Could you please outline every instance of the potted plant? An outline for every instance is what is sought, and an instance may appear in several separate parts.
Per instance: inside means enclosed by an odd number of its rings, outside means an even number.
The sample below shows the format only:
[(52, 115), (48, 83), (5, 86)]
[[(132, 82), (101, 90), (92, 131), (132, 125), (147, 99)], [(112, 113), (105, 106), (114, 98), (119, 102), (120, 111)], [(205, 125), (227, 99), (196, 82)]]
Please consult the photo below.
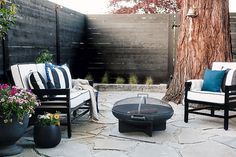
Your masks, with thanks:
[(36, 58), (35, 61), (37, 63), (52, 63), (53, 61), (53, 55), (49, 50), (45, 49), (44, 48)]
[(15, 144), (18, 139), (23, 136), (24, 133), (28, 125), (29, 118), (34, 111), (34, 108), (39, 104), (37, 101), (36, 97), (31, 91), (15, 87), (16, 86), (10, 86), (6, 84), (2, 84), (1, 86), (0, 84), (0, 156), (4, 156), (18, 154), (22, 152), (22, 148), (18, 146)]
[(61, 140), (60, 123), (60, 117), (58, 112), (54, 114), (50, 113), (46, 113), (43, 115), (39, 115), (38, 118), (38, 122), (34, 127), (34, 141), (37, 147), (44, 148), (50, 148), (54, 147), (59, 144)]

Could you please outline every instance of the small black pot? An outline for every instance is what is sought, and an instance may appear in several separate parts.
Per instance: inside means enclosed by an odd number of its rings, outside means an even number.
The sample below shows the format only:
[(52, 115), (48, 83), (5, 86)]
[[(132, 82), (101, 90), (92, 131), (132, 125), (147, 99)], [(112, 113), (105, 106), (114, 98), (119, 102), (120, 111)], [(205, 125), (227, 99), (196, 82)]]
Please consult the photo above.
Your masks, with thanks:
[(56, 146), (60, 143), (61, 139), (61, 136), (60, 127), (56, 125), (44, 126), (37, 126), (37, 124), (34, 128), (34, 141), (36, 146), (40, 148), (51, 148)]

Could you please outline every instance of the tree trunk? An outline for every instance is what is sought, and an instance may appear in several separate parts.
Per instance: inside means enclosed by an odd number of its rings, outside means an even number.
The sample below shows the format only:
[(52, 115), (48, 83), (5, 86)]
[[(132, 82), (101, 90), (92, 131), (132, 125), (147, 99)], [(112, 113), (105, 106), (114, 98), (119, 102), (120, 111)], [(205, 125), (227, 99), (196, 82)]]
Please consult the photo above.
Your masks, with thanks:
[[(232, 61), (231, 48), (231, 44), (229, 22), (229, 6), (228, 0), (182, 0), (181, 11), (180, 15), (181, 17), (179, 37), (178, 42), (176, 56), (176, 63), (174, 71), (174, 75), (172, 80), (166, 93), (163, 99), (166, 101), (172, 101), (176, 103), (181, 103), (182, 98), (184, 93), (184, 82), (189, 79), (195, 79), (202, 78), (206, 68), (211, 68), (212, 62), (217, 61)], [(188, 10), (191, 7), (195, 8), (196, 13), (196, 17), (186, 17)]]

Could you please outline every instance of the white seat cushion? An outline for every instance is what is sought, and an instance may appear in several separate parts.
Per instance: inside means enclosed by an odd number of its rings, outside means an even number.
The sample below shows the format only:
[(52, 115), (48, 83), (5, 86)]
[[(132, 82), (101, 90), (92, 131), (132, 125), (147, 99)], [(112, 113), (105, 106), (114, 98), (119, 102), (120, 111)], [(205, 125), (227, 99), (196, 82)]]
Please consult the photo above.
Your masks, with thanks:
[(189, 100), (201, 101), (206, 102), (221, 104), (224, 104), (225, 100), (225, 93), (221, 92), (217, 92), (203, 91), (188, 91), (187, 98)]
[[(74, 91), (76, 90), (71, 90), (72, 92), (70, 94), (70, 106), (72, 109), (80, 105), (85, 102), (85, 101), (90, 100), (90, 94), (88, 90), (80, 90)], [(58, 100), (55, 100), (57, 101), (42, 101), (40, 102), (47, 103), (52, 103), (52, 102), (56, 104), (56, 102), (60, 103), (62, 101)], [(66, 97), (64, 96), (59, 95), (55, 97), (61, 98), (59, 97)]]
[(78, 91), (74, 91), (70, 93), (70, 102), (71, 108), (77, 107), (77, 106), (86, 101), (90, 99), (90, 94), (88, 90), (76, 90)]

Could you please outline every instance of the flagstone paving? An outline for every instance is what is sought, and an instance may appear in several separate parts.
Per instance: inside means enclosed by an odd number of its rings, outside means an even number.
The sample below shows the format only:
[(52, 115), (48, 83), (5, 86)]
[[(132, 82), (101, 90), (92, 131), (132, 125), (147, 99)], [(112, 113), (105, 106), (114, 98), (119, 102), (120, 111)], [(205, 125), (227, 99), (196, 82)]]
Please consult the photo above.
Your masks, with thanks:
[[(75, 157), (79, 156), (84, 157), (142, 157), (146, 156), (151, 157), (197, 157), (201, 156), (208, 157), (220, 157), (224, 156), (231, 157), (236, 157), (236, 118), (231, 120), (229, 124), (229, 130), (225, 131), (223, 128), (223, 119), (220, 119), (195, 115), (190, 115), (189, 123), (184, 123), (183, 118), (183, 105), (179, 104), (170, 103), (174, 110), (174, 115), (167, 122), (167, 127), (165, 131), (159, 131), (153, 132), (152, 138), (141, 132), (127, 133), (119, 133), (118, 128), (118, 120), (112, 115), (111, 110), (114, 103), (119, 100), (124, 98), (136, 96), (140, 92), (104, 91), (99, 93), (99, 98), (100, 118), (99, 122), (95, 122), (89, 121), (87, 117), (74, 120), (72, 127), (72, 138), (68, 139), (66, 129), (64, 126), (62, 129), (62, 140), (60, 144), (54, 148), (46, 149), (39, 149), (34, 146), (33, 138), (29, 136), (26, 136), (21, 139), (19, 143), (24, 147), (24, 151), (15, 157), (35, 157), (39, 156), (48, 157)], [(149, 96), (152, 97), (161, 99), (164, 95), (164, 93), (160, 93), (148, 92)]]

